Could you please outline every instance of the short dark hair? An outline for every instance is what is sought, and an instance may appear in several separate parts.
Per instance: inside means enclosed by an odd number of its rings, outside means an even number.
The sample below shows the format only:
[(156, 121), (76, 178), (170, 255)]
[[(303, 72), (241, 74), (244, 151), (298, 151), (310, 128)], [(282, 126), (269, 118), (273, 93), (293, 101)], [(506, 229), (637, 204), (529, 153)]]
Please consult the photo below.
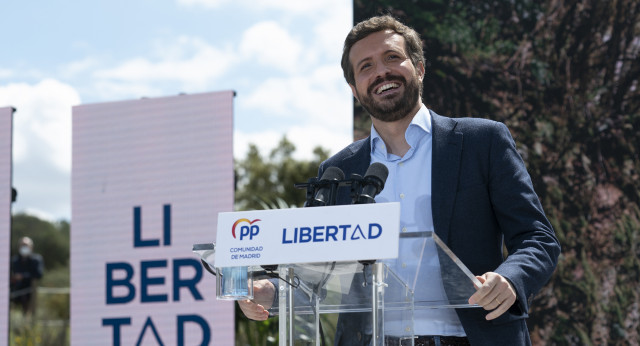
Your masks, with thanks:
[(385, 30), (391, 30), (405, 38), (405, 49), (415, 67), (421, 62), (425, 67), (425, 61), (422, 42), (418, 33), (413, 29), (405, 25), (396, 19), (389, 15), (383, 15), (370, 18), (355, 25), (351, 30), (345, 39), (341, 63), (345, 79), (350, 85), (355, 85), (354, 71), (349, 59), (351, 49), (355, 43), (374, 33)]

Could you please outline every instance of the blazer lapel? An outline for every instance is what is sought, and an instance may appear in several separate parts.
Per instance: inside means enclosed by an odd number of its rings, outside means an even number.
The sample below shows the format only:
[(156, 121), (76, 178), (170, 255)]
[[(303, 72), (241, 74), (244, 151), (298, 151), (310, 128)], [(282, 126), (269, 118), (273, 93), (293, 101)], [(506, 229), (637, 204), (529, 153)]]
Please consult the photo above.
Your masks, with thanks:
[(345, 178), (349, 178), (352, 173), (358, 174), (364, 176), (370, 164), (371, 160), (371, 152), (370, 137), (367, 137), (359, 148), (353, 148), (352, 156), (348, 156), (343, 159), (343, 170), (345, 174)]
[(455, 129), (457, 123), (454, 119), (443, 117), (430, 110), (432, 118), (432, 128), (433, 132), (432, 136), (432, 166), (431, 170), (432, 182), (432, 213), (435, 232), (446, 244), (449, 244), (449, 231), (453, 209), (459, 178), (463, 136), (462, 132), (456, 132)]

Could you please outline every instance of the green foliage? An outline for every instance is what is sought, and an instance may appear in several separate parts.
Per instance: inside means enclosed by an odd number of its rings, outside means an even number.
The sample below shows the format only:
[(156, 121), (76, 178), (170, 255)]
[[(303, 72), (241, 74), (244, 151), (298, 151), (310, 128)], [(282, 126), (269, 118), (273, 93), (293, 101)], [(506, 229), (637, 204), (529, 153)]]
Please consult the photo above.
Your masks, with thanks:
[(68, 268), (69, 264), (70, 250), (70, 224), (66, 221), (61, 221), (53, 223), (43, 220), (31, 215), (20, 213), (12, 216), (11, 250), (11, 254), (14, 255), (18, 253), (18, 241), (24, 236), (30, 237), (34, 243), (34, 252), (42, 255), (46, 270), (52, 270), (61, 267)]
[(273, 149), (267, 158), (262, 157), (257, 146), (252, 143), (246, 158), (237, 162), (235, 167), (236, 181), (236, 210), (247, 210), (264, 209), (265, 203), (269, 204), (284, 201), (287, 206), (302, 206), (306, 198), (305, 190), (296, 189), (293, 184), (307, 182), (309, 178), (317, 176), (319, 164), (328, 157), (328, 152), (320, 148), (316, 148), (313, 153), (315, 157), (310, 161), (300, 161), (293, 158), (295, 146), (283, 136), (277, 148)]
[(9, 316), (10, 320), (9, 339), (10, 345), (19, 346), (54, 346), (69, 345), (69, 341), (70, 332), (68, 320), (48, 320), (44, 321), (43, 318), (47, 318), (46, 313), (38, 313), (35, 319), (32, 317), (26, 317), (22, 315), (21, 311), (12, 309)]
[[(605, 1), (504, 0), (468, 1), (354, 0), (354, 18), (356, 22), (377, 14), (390, 13), (416, 29), (423, 39), (427, 64), (423, 101), (436, 112), (450, 116), (481, 116), (504, 122), (509, 126), (527, 165), (537, 192), (562, 244), (563, 255), (554, 276), (533, 304), (528, 322), (534, 344), (623, 344), (640, 339), (640, 295), (637, 288), (640, 284), (640, 212), (640, 80), (640, 2), (631, 0)], [(354, 117), (357, 139), (367, 135), (369, 127), (362, 109), (356, 106)]]
[(254, 321), (246, 319), (239, 308), (235, 303), (236, 317), (235, 330), (236, 338), (235, 342), (236, 346), (256, 346), (260, 345), (265, 346), (278, 344), (278, 325), (279, 321), (278, 317), (270, 318), (264, 321)]
[(34, 252), (42, 255), (45, 266), (45, 270), (39, 286), (35, 302), (35, 315), (23, 316), (20, 307), (12, 305), (10, 313), (10, 341), (12, 345), (69, 345), (69, 337), (70, 299), (69, 295), (70, 279), (69, 257), (70, 251), (70, 225), (68, 221), (50, 222), (31, 215), (19, 213), (12, 216), (11, 245), (11, 255), (17, 254), (19, 239), (26, 235), (34, 241)]
[(69, 294), (70, 284), (70, 276), (69, 267), (60, 267), (53, 270), (48, 271), (41, 282), (38, 300), (38, 307), (46, 318), (45, 319), (63, 320), (68, 321), (70, 318), (70, 298)]

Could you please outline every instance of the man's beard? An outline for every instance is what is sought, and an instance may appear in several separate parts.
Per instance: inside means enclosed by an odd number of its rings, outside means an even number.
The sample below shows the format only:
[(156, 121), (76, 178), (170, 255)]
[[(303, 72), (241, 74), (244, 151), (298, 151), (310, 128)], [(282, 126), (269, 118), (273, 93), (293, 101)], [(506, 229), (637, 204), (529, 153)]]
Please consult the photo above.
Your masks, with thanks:
[[(405, 118), (415, 108), (421, 93), (421, 82), (417, 75), (412, 78), (408, 84), (406, 80), (403, 76), (398, 75), (388, 77), (383, 80), (379, 80), (372, 84), (368, 89), (366, 95), (362, 95), (358, 93), (358, 98), (362, 106), (370, 115), (379, 120), (386, 122), (393, 122)], [(374, 101), (372, 96), (374, 89), (389, 81), (398, 81), (405, 85), (405, 89), (400, 98), (394, 101), (380, 102)], [(397, 98), (397, 95), (392, 96)]]

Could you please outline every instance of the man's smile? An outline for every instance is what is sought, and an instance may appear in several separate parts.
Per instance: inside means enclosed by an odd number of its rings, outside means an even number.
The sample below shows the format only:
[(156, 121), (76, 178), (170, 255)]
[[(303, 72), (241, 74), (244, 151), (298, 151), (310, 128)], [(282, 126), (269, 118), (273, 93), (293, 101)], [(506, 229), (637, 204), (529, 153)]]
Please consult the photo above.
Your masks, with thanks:
[(385, 83), (376, 89), (375, 93), (378, 95), (379, 95), (386, 91), (391, 89), (395, 89), (400, 87), (400, 84), (393, 82), (389, 82), (391, 83)]
[(385, 96), (397, 92), (406, 82), (402, 76), (389, 76), (383, 80), (381, 79), (374, 82), (368, 89), (368, 94), (370, 95)]

